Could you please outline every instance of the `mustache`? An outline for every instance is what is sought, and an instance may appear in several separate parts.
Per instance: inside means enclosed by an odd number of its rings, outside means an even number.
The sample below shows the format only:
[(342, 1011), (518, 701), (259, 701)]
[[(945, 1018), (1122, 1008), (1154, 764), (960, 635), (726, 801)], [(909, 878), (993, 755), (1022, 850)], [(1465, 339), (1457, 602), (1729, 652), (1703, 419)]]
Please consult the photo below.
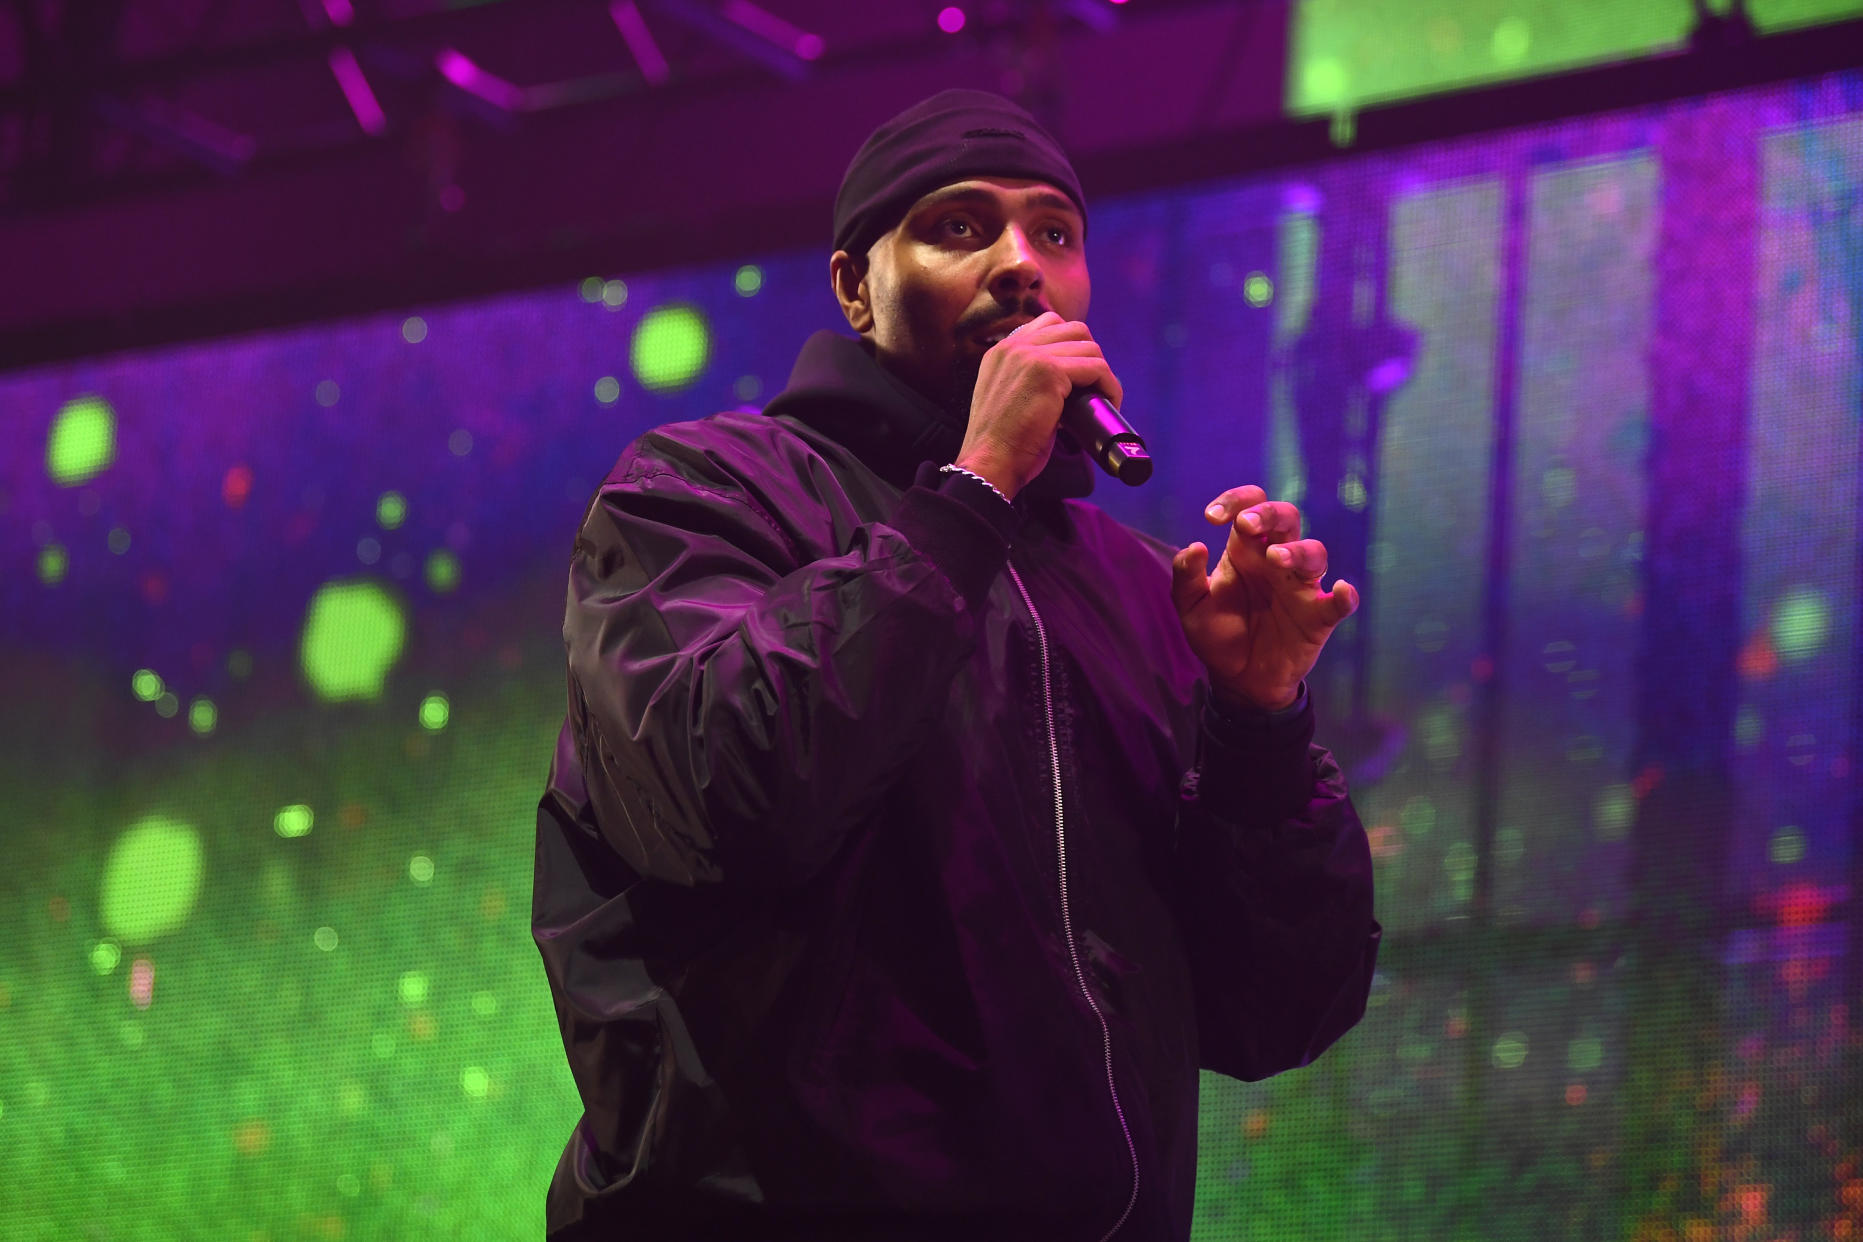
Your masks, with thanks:
[(962, 339), (977, 332), (987, 330), (1015, 318), (1032, 319), (1053, 309), (1036, 298), (1025, 298), (1014, 304), (1001, 304), (989, 312), (967, 317), (958, 323), (955, 334)]

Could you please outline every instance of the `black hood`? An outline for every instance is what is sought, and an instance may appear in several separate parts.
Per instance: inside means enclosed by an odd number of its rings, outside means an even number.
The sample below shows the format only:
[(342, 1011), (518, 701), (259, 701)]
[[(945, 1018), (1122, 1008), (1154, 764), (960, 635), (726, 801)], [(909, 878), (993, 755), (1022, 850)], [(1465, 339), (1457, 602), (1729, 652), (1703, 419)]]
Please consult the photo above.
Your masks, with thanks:
[[(874, 471), (903, 489), (911, 484), (921, 462), (944, 464), (956, 459), (966, 427), (878, 363), (866, 343), (826, 329), (813, 334), (801, 349), (786, 387), (764, 408), (765, 415), (793, 417), (845, 445)], [(1062, 433), (1046, 468), (1021, 494), (1050, 501), (1090, 495), (1096, 478), (1093, 463), (1070, 436)]]

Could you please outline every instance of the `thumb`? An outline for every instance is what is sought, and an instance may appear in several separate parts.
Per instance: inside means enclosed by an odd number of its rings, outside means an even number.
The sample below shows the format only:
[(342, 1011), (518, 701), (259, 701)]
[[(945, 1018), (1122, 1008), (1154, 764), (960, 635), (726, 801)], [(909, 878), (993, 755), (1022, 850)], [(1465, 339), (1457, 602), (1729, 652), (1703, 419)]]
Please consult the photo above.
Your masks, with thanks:
[(1180, 615), (1186, 613), (1208, 594), (1209, 587), (1205, 571), (1208, 560), (1208, 549), (1202, 542), (1194, 542), (1174, 555), (1172, 562), (1172, 577), (1171, 590), (1173, 601)]

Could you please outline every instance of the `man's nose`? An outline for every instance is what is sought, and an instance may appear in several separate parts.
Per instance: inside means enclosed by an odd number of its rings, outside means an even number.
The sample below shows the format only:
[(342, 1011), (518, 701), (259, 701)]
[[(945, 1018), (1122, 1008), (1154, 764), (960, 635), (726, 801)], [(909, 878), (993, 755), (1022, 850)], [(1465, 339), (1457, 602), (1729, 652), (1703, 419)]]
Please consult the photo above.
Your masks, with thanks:
[(1003, 230), (993, 247), (993, 268), (989, 283), (993, 292), (1000, 294), (1017, 294), (1041, 287), (1043, 273), (1036, 251), (1020, 228), (1011, 224)]

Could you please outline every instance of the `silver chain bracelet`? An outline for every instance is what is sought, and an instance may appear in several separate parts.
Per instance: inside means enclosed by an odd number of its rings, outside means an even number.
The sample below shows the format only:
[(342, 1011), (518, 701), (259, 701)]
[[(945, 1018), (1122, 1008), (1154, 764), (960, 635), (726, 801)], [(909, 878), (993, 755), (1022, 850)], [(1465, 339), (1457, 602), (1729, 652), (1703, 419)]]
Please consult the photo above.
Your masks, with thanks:
[(958, 473), (973, 479), (982, 484), (995, 494), (1007, 504), (1012, 503), (1008, 497), (991, 482), (975, 472), (951, 462), (939, 468), (941, 473)]

